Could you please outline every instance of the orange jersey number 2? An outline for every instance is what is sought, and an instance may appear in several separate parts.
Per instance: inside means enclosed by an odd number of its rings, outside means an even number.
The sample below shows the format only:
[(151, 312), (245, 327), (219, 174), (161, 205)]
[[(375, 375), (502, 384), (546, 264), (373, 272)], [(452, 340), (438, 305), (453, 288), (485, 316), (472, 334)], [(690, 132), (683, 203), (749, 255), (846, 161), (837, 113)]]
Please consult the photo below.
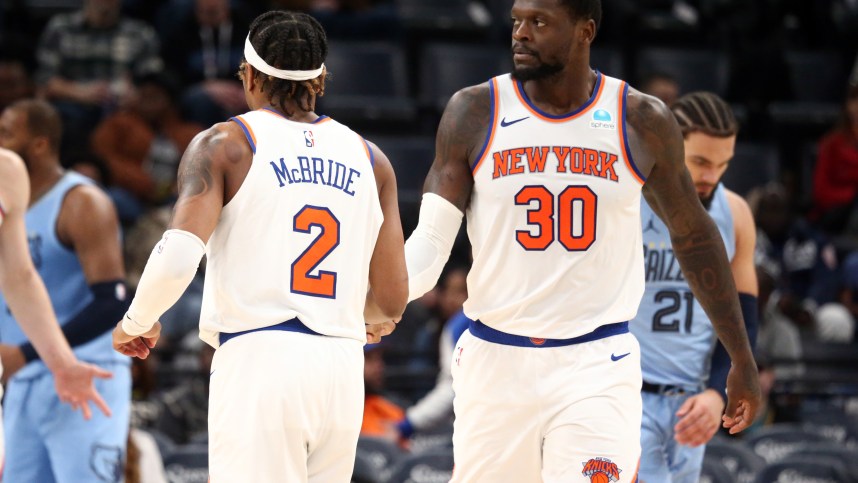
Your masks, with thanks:
[[(585, 251), (592, 245), (596, 236), (596, 218), (597, 196), (589, 187), (581, 185), (568, 186), (556, 197), (557, 206), (555, 211), (555, 196), (544, 185), (530, 185), (523, 188), (517, 193), (514, 200), (516, 205), (526, 205), (530, 207), (527, 211), (527, 224), (532, 226), (532, 230), (516, 230), (516, 240), (527, 251), (543, 251), (557, 238), (560, 243), (567, 251)], [(579, 216), (581, 221), (576, 222)]]
[(311, 296), (329, 298), (336, 298), (336, 272), (319, 270), (317, 275), (311, 274), (328, 255), (339, 245), (340, 237), (340, 224), (338, 220), (328, 208), (306, 205), (293, 218), (293, 230), (302, 233), (311, 233), (312, 227), (318, 227), (321, 231), (300, 256), (291, 264), (291, 292)]

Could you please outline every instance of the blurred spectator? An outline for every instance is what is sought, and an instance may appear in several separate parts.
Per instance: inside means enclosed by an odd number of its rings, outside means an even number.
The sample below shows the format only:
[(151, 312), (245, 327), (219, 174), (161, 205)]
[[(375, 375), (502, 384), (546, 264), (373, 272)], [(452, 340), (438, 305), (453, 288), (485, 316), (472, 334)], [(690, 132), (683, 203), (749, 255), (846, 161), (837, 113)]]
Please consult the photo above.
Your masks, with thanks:
[(386, 439), (392, 442), (399, 441), (398, 433), (395, 427), (396, 423), (402, 420), (404, 416), (403, 409), (384, 395), (385, 383), (385, 364), (383, 356), (383, 348), (381, 343), (367, 344), (364, 348), (365, 359), (364, 368), (365, 395), (364, 414), (360, 434), (364, 436), (371, 436)]
[(154, 438), (148, 432), (131, 427), (129, 433), (127, 459), (125, 467), (125, 483), (167, 483), (162, 457)]
[(0, 111), (15, 102), (32, 96), (34, 92), (34, 87), (30, 72), (24, 60), (20, 57), (10, 53), (0, 54)]
[(644, 93), (651, 95), (659, 99), (668, 106), (672, 105), (678, 98), (680, 93), (680, 86), (674, 77), (666, 73), (657, 72), (649, 75), (643, 82), (640, 90)]
[(858, 321), (858, 251), (848, 256), (842, 265), (841, 272), (841, 282), (838, 295), (838, 303), (831, 303), (821, 306), (817, 313), (818, 326), (817, 334), (820, 339), (831, 342), (849, 343), (856, 340), (856, 321)]
[(127, 107), (109, 116), (98, 125), (92, 136), (91, 143), (93, 152), (105, 160), (112, 184), (110, 192), (116, 202), (122, 220), (132, 220), (141, 214), (145, 206), (159, 205), (168, 201), (174, 196), (178, 165), (184, 151), (194, 136), (202, 130), (202, 126), (181, 120), (176, 103), (178, 96), (178, 85), (164, 73), (145, 75), (135, 79), (136, 95)]
[(452, 384), (451, 365), (455, 356), (454, 351), (457, 341), (464, 331), (468, 329), (470, 321), (461, 310), (445, 323), (439, 343), (439, 364), (440, 368), (435, 387), (415, 404), (406, 409), (405, 416), (396, 426), (401, 438), (409, 438), (413, 433), (429, 430), (442, 423), (452, 419), (454, 394)]
[[(759, 288), (758, 300), (759, 320), (760, 324), (757, 342), (756, 351), (759, 357), (764, 359), (797, 360), (801, 357), (801, 337), (797, 328), (793, 322), (779, 311), (778, 304), (778, 295), (775, 288), (775, 278), (761, 266), (757, 266), (757, 273)], [(799, 364), (787, 364), (778, 365), (776, 377), (781, 378), (792, 377), (800, 374), (804, 371)]]
[(774, 276), (781, 295), (779, 301), (780, 310), (801, 328), (810, 331), (813, 327), (813, 313), (819, 305), (832, 301), (836, 298), (836, 282), (837, 258), (836, 251), (824, 235), (810, 225), (807, 221), (792, 214), (785, 188), (781, 184), (773, 182), (752, 191), (748, 197), (758, 228), (755, 261)]
[(134, 412), (136, 424), (145, 429), (150, 428), (166, 435), (173, 441), (179, 444), (186, 444), (192, 439), (190, 437), (207, 432), (207, 423), (210, 367), (214, 353), (213, 348), (199, 340), (195, 334), (187, 339), (185, 346), (192, 345), (197, 355), (198, 362), (196, 370), (175, 387), (145, 400), (134, 402)]
[(181, 105), (183, 112), (189, 120), (206, 126), (224, 121), (233, 115), (246, 111), (247, 107), (242, 86), (236, 75), (243, 56), (243, 48), (250, 20), (240, 9), (230, 6), (229, 0), (195, 0), (193, 14), (185, 16), (166, 36), (162, 52), (163, 58), (170, 71), (179, 75), (183, 84), (189, 87), (182, 97)]
[(160, 71), (163, 65), (158, 54), (158, 40), (153, 29), (143, 23), (120, 17), (120, 0), (84, 0), (82, 10), (66, 14), (60, 14), (51, 19), (41, 37), (37, 52), (38, 68), (36, 80), (43, 94), (52, 101), (61, 113), (65, 126), (64, 147), (76, 143), (85, 143), (91, 131), (104, 113), (110, 112), (123, 102), (130, 92), (130, 76)]
[(849, 87), (841, 119), (835, 129), (820, 141), (818, 158), (815, 166), (813, 184), (813, 196), (815, 215), (819, 217), (820, 224), (831, 233), (838, 234), (842, 232), (851, 216), (856, 216), (858, 204), (858, 84)]
[(441, 276), (437, 291), (437, 303), (435, 307), (433, 316), (415, 333), (413, 341), (413, 349), (416, 355), (411, 359), (411, 368), (428, 367), (439, 367), (438, 361), (441, 356), (438, 351), (445, 323), (460, 312), (467, 297), (467, 278), (468, 268), (454, 263), (448, 263)]

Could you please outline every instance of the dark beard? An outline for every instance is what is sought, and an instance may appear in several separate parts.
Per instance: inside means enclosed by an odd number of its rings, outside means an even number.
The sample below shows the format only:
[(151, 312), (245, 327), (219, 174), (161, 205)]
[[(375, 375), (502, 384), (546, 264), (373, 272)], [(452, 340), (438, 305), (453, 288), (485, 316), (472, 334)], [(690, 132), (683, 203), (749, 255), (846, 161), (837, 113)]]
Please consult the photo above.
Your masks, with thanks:
[(520, 81), (542, 80), (554, 76), (564, 69), (562, 64), (550, 64), (542, 63), (536, 67), (516, 68), (515, 66), (511, 74), (513, 79)]

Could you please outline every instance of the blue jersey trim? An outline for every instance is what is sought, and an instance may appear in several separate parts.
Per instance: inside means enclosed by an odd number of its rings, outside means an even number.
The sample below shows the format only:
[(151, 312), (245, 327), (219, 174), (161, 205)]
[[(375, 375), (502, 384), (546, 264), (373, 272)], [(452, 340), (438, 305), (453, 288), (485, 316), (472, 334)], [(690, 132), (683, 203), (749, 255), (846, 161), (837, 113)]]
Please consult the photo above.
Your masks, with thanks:
[(496, 103), (495, 99), (497, 94), (495, 91), (495, 83), (493, 78), (487, 83), (489, 84), (490, 98), (490, 124), (482, 146), (476, 157), (474, 162), (471, 166), (472, 174), (476, 170), (486, 152), (489, 147), (495, 128), (497, 111), (496, 113)]
[(251, 148), (253, 154), (256, 154), (256, 145), (250, 132), (248, 127), (242, 120), (237, 117), (231, 117), (229, 120), (234, 122), (238, 124), (244, 132), (247, 140)]
[(369, 143), (366, 139), (361, 137), (362, 140), (366, 148), (371, 166), (374, 167), (375, 158), (374, 153)]
[(518, 85), (518, 89), (521, 94), (522, 98), (532, 110), (536, 112), (540, 115), (553, 120), (562, 120), (573, 117), (590, 107), (596, 100), (600, 92), (601, 85), (603, 81), (603, 75), (597, 69), (595, 72), (597, 76), (595, 84), (590, 98), (582, 105), (573, 111), (565, 114), (557, 115), (550, 114), (537, 107), (530, 99), (521, 81), (519, 80), (514, 80)]
[(311, 124), (317, 124), (329, 118), (329, 116), (325, 115), (320, 115), (317, 119), (312, 122)]
[(623, 97), (622, 108), (622, 126), (624, 147), (624, 153), (629, 164), (640, 179), (645, 182), (646, 178), (637, 166), (633, 159), (629, 143), (629, 138), (627, 130), (627, 96), (629, 87), (628, 83), (624, 83), (621, 95)]
[(318, 335), (320, 336), (324, 335), (314, 331), (305, 325), (297, 318), (294, 318), (275, 325), (243, 331), (232, 333), (219, 333), (219, 342), (221, 346), (228, 341), (238, 336), (250, 333), (263, 331), (274, 330), (302, 333), (312, 335)]
[(541, 348), (561, 347), (593, 341), (629, 332), (628, 322), (622, 322), (604, 325), (597, 328), (593, 332), (569, 339), (545, 339), (514, 335), (499, 331), (487, 326), (479, 321), (472, 321), (469, 327), (470, 333), (479, 338), (491, 342), (500, 344), (520, 347)]

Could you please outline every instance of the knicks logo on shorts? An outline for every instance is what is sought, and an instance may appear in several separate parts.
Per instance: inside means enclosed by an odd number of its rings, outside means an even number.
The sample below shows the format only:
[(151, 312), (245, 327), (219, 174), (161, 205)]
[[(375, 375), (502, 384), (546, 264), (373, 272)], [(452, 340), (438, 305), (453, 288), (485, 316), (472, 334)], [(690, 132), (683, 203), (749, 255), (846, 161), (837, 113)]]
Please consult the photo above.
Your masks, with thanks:
[(616, 464), (606, 458), (597, 457), (591, 459), (586, 462), (582, 463), (584, 467), (582, 471), (582, 475), (589, 477), (591, 483), (605, 483), (614, 482), (619, 480), (619, 475), (621, 471)]
[(544, 344), (546, 341), (546, 339), (542, 338), (529, 338), (529, 340), (532, 344), (536, 346), (540, 346)]

